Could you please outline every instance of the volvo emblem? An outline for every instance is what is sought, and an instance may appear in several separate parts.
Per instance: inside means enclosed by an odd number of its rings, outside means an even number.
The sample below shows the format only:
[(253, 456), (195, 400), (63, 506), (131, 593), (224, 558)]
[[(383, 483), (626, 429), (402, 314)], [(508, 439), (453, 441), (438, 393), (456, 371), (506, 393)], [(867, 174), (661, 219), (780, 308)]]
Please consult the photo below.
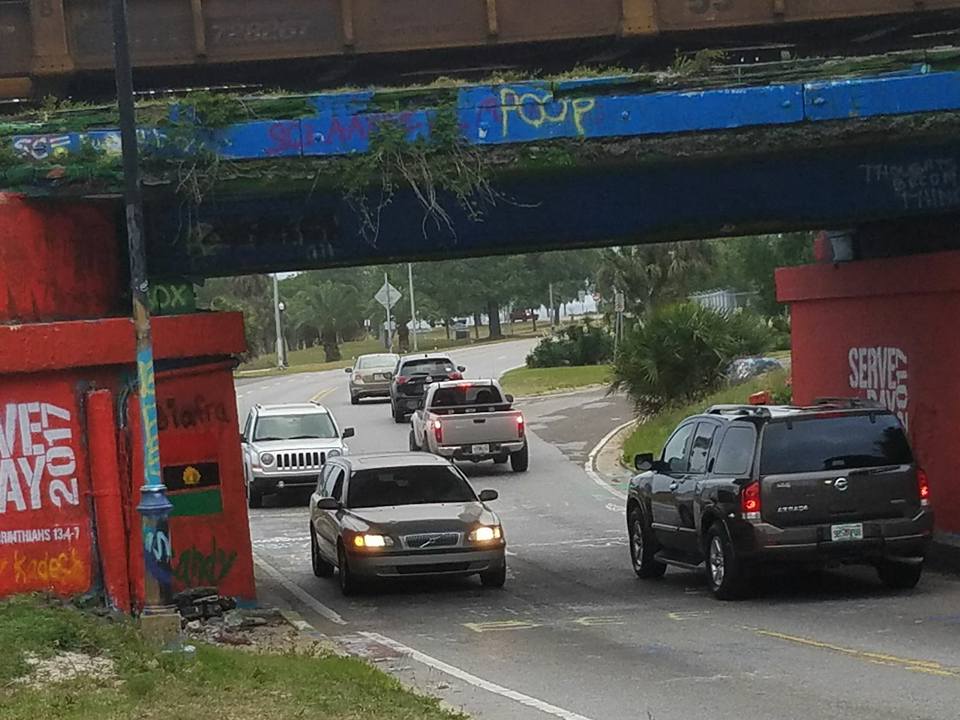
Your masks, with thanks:
[(842, 477), (835, 480), (833, 484), (834, 484), (835, 489), (841, 492), (845, 492), (848, 488), (849, 484), (847, 478)]

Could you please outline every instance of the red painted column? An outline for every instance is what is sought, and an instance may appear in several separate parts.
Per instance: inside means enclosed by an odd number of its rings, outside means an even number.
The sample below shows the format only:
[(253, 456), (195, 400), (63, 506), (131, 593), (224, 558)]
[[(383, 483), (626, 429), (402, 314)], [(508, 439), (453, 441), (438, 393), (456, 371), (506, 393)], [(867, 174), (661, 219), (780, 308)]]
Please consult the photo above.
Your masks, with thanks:
[(114, 414), (114, 396), (109, 390), (96, 390), (87, 395), (86, 414), (92, 490), (94, 501), (96, 534), (105, 591), (109, 602), (117, 609), (125, 613), (131, 611), (130, 579), (128, 570), (127, 543), (121, 492), (121, 475), (118, 463), (117, 430)]

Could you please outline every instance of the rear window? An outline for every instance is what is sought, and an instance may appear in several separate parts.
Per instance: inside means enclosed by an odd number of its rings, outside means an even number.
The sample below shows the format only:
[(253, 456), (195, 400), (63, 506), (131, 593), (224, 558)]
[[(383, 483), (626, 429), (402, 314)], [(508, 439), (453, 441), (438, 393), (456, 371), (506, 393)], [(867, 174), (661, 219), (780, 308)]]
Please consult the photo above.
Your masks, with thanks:
[(886, 414), (864, 414), (768, 423), (763, 432), (761, 459), (761, 474), (770, 475), (839, 470), (909, 464), (913, 462), (913, 457), (902, 427), (895, 416)]
[(372, 355), (361, 357), (356, 364), (357, 369), (382, 368), (388, 368), (392, 369), (396, 364), (398, 358), (396, 355), (383, 354), (379, 355)]
[(424, 359), (405, 362), (402, 367), (401, 374), (406, 376), (417, 375), (448, 375), (454, 372), (455, 368), (451, 361), (443, 359)]
[(478, 499), (466, 479), (454, 468), (446, 466), (415, 466), (357, 471), (351, 478), (348, 491), (348, 508), (363, 508), (442, 503), (457, 503), (474, 502)]
[(504, 401), (500, 393), (494, 386), (477, 386), (467, 385), (440, 389), (436, 391), (430, 408), (451, 408), (502, 404)]

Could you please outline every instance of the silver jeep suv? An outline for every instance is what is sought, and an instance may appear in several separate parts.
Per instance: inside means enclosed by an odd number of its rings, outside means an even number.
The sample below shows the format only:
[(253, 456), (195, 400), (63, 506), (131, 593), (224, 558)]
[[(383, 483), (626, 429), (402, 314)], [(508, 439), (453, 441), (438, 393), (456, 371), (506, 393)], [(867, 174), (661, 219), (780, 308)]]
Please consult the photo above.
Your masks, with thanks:
[(318, 476), (327, 459), (348, 454), (349, 449), (344, 440), (354, 436), (354, 428), (340, 429), (332, 414), (324, 407), (315, 403), (276, 405), (255, 405), (249, 412), (241, 437), (244, 474), (249, 507), (261, 508), (264, 495), (278, 493), (288, 489), (315, 488)]

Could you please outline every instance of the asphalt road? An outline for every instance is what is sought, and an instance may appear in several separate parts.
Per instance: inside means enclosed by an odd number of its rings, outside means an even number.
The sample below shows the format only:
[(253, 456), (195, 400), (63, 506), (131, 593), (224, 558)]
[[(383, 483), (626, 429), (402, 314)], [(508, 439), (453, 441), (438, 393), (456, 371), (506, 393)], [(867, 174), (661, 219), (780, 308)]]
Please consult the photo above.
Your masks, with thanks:
[[(590, 448), (629, 411), (624, 401), (589, 393), (526, 403), (531, 438), (531, 470), (519, 476), (492, 464), (464, 467), (477, 489), (496, 488), (509, 548), (509, 578), (504, 591), (483, 590), (477, 579), (388, 585), (354, 599), (341, 598), (335, 580), (316, 580), (310, 572), (306, 509), (295, 498), (250, 514), (262, 600), (295, 608), (318, 628), (406, 680), (479, 718), (594, 720), (645, 719), (777, 720), (840, 718), (956, 720), (960, 696), (960, 581), (929, 573), (915, 592), (893, 593), (882, 588), (869, 570), (842, 570), (820, 576), (780, 577), (769, 580), (758, 599), (736, 603), (718, 603), (708, 593), (701, 576), (671, 569), (662, 581), (636, 580), (629, 566), (622, 498), (584, 473), (583, 461)], [(350, 407), (343, 372), (240, 383), (242, 410), (253, 402), (302, 400), (321, 393), (342, 424), (357, 426), (352, 452), (406, 448), (407, 428), (393, 423), (385, 404)], [(528, 345), (511, 343), (457, 353), (473, 375), (489, 375), (520, 363)]]

